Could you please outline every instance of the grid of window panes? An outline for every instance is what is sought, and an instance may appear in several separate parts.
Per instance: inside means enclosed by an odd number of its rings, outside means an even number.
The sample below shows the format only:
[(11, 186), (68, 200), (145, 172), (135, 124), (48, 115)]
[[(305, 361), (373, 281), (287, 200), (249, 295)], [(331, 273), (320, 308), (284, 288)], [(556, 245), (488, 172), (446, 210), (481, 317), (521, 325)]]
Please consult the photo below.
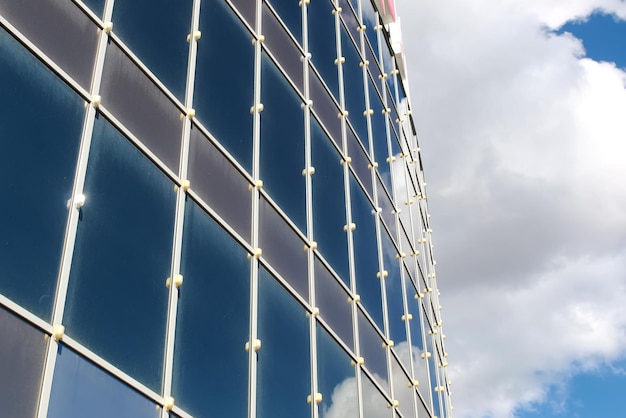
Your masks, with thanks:
[(0, 401), (7, 416), (16, 417), (328, 417), (449, 417), (452, 409), (422, 166), (408, 99), (390, 47), (388, 32), (370, 0), (19, 0), (0, 0), (0, 190), (5, 202), (0, 209)]

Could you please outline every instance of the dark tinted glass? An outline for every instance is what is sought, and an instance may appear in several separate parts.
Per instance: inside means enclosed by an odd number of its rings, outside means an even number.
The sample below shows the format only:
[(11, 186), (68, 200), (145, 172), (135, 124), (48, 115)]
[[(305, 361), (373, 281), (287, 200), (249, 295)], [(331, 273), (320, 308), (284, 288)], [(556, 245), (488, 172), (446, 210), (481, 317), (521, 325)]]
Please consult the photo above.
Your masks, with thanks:
[(266, 190), (298, 227), (301, 231), (306, 232), (305, 192), (305, 179), (302, 174), (305, 164), (304, 135), (304, 118), (300, 99), (269, 58), (264, 53), (262, 64), (262, 84), (261, 95), (264, 109), (261, 115), (261, 137), (260, 174)]
[(274, 0), (269, 2), (277, 12), (280, 17), (292, 34), (301, 45), (302, 41), (302, 10), (297, 1)]
[(105, 0), (82, 0), (84, 4), (86, 4), (97, 16), (102, 17), (103, 12), (104, 8)]
[(47, 321), (51, 315), (67, 217), (67, 201), (71, 196), (84, 112), (83, 103), (69, 88), (0, 27), (0, 90), (6, 99), (0, 101), (0, 177), (0, 193), (5, 204), (0, 205), (0, 263), (2, 270), (0, 277), (0, 292)]
[(380, 329), (383, 329), (381, 285), (377, 275), (379, 270), (378, 259), (377, 242), (374, 217), (371, 205), (352, 176), (350, 180), (352, 215), (352, 220), (356, 225), (356, 229), (353, 233), (354, 245), (355, 267), (357, 286), (357, 291), (361, 296), (362, 302)]
[(264, 269), (259, 269), (259, 305), (258, 334), (263, 346), (257, 353), (258, 367), (257, 405), (259, 418), (284, 417), (306, 417), (310, 415), (310, 406), (306, 401), (311, 391), (310, 384), (309, 321), (300, 304)]
[(346, 222), (345, 209), (345, 192), (343, 178), (343, 169), (340, 164), (340, 156), (316, 121), (312, 119), (311, 130), (312, 163), (315, 168), (315, 173), (312, 179), (313, 197), (312, 201), (313, 209), (313, 215), (314, 235), (320, 251), (346, 284), (349, 285), (349, 279), (347, 236), (343, 228)]
[(69, 284), (66, 314), (66, 332), (138, 380), (157, 391), (161, 383), (168, 292), (166, 280), (170, 273), (170, 261), (176, 196), (173, 183), (102, 117), (95, 124), (85, 183), (86, 202), (81, 211)]
[(308, 258), (304, 242), (297, 236), (295, 232), (269, 203), (264, 198), (260, 202), (259, 242), (263, 252), (263, 256), (278, 272), (304, 299), (308, 300), (309, 293), (308, 288), (307, 263)]
[(366, 152), (354, 135), (351, 129), (347, 128), (346, 132), (347, 136), (348, 154), (351, 157), (352, 161), (351, 165), (359, 179), (364, 186), (369, 196), (373, 196), (372, 187), (372, 179), (370, 169), (371, 165), (366, 155)]
[(354, 45), (347, 36), (346, 30), (342, 30), (341, 43), (342, 41), (342, 53), (345, 58), (344, 71), (344, 81), (345, 99), (346, 107), (349, 113), (349, 119), (362, 143), (367, 144), (367, 123), (366, 118), (363, 114), (366, 109), (363, 81), (363, 74), (361, 66), (360, 68), (361, 59)]
[(391, 237), (395, 240), (397, 235), (397, 231), (395, 219), (394, 209), (390, 197), (380, 181), (380, 177), (377, 178), (378, 192), (378, 201), (384, 223), (391, 234)]
[(359, 338), (361, 354), (365, 361), (365, 365), (370, 372), (382, 387), (386, 387), (387, 377), (386, 350), (383, 345), (383, 341), (379, 333), (373, 327), (371, 323), (359, 309), (357, 309), (359, 332)]
[[(191, 20), (192, 0), (160, 1), (156, 2), (152, 0), (122, 0), (114, 3), (112, 20), (114, 24), (113, 29), (146, 66), (182, 101), (184, 100), (189, 46), (186, 39), (191, 27)], [(146, 26), (137, 22), (168, 22), (159, 26), (157, 30), (146, 30)]]
[(42, 333), (7, 311), (0, 307), (0, 352), (0, 404), (2, 408), (2, 414), (7, 417), (32, 417), (36, 414), (44, 360), (47, 343)]
[(341, 140), (342, 136), (341, 131), (341, 122), (338, 117), (339, 111), (337, 105), (323, 85), (322, 82), (312, 70), (310, 73), (310, 96), (313, 102), (313, 108), (314, 112), (318, 117), (323, 125), (329, 132), (333, 141), (340, 150), (341, 148)]
[(161, 415), (155, 404), (118, 380), (65, 346), (61, 345), (58, 350), (47, 418), (87, 417), (94, 418), (108, 418), (114, 416), (145, 418), (156, 418)]
[(383, 112), (383, 106), (380, 98), (371, 80), (368, 82), (370, 105), (373, 112), (370, 118), (372, 127), (372, 139), (374, 147), (374, 155), (375, 159), (379, 164), (378, 172), (385, 173), (385, 175), (389, 176), (389, 165), (386, 161), (389, 156), (387, 143), (387, 139), (385, 121), (385, 115)]
[(190, 144), (188, 174), (192, 189), (245, 239), (250, 240), (251, 209), (249, 185), (248, 181), (204, 135), (199, 129), (192, 125)]
[(247, 417), (247, 394), (245, 390), (248, 380), (248, 355), (244, 349), (249, 333), (249, 262), (243, 249), (194, 202), (187, 198), (184, 230), (181, 269), (184, 279), (183, 285), (179, 288), (173, 382), (173, 395), (180, 407), (197, 417), (214, 416)]
[(350, 3), (346, 0), (338, 0), (338, 4), (342, 9), (341, 17), (345, 25), (348, 29), (353, 41), (358, 45), (360, 45), (360, 36), (357, 27), (360, 26), (357, 17), (354, 13), (358, 13), (358, 8), (357, 1), (351, 0)]
[(336, 280), (320, 261), (316, 258), (314, 263), (315, 269), (315, 281), (316, 303), (320, 311), (320, 315), (333, 330), (344, 342), (348, 347), (354, 350), (352, 322), (352, 312), (351, 299), (344, 289)]
[[(254, 79), (254, 47), (251, 42), (252, 36), (224, 1), (202, 2), (200, 21), (200, 27), (202, 38), (198, 45), (194, 100), (197, 117), (232, 155), (239, 161), (246, 170), (251, 171), (252, 163), (252, 117), (249, 109), (253, 105)], [(237, 82), (226, 82), (226, 80), (234, 80)]]
[(332, 13), (333, 7), (328, 0), (322, 0), (318, 1), (312, 1), (307, 8), (307, 14), (309, 35), (308, 39), (309, 43), (309, 50), (312, 55), (312, 61), (316, 68), (322, 76), (334, 96), (339, 99), (339, 89), (337, 71), (337, 66), (333, 63), (337, 57), (336, 44), (335, 16)]
[(338, 417), (353, 418), (358, 417), (357, 388), (354, 368), (350, 364), (351, 360), (339, 345), (322, 327), (317, 325), (317, 355), (318, 377), (318, 388), (323, 397), (319, 410), (320, 418), (334, 418)]
[(255, 26), (256, 16), (256, 6), (257, 2), (248, 0), (231, 0), (237, 10), (241, 13), (243, 17), (252, 28), (256, 27)]
[(32, 42), (82, 86), (88, 90), (90, 86), (92, 72), (96, 50), (98, 28), (76, 5), (68, 1), (42, 0), (0, 0), (0, 14), (4, 17)]
[[(370, 0), (362, 0), (361, 2), (362, 14), (363, 22), (366, 27), (366, 39), (370, 44), (373, 49), (373, 52), (378, 60), (378, 46), (377, 37), (378, 33), (375, 29), (378, 23), (374, 8)], [(372, 61), (370, 65), (375, 65)]]
[(160, 159), (174, 172), (178, 172), (182, 129), (182, 123), (180, 119), (180, 112), (161, 90), (144, 74), (116, 44), (110, 42), (106, 55), (102, 83), (102, 103), (121, 122)]
[(271, 11), (267, 4), (263, 2), (263, 31), (266, 38), (265, 44), (294, 83), (301, 92), (304, 92), (303, 83), (303, 65), (301, 59), (302, 55), (299, 49)]
[(405, 322), (401, 319), (405, 315), (399, 262), (395, 259), (396, 249), (386, 232), (381, 232), (383, 251), (385, 258), (385, 268), (388, 273), (388, 277), (384, 280), (386, 291), (389, 327), (390, 338), (397, 343), (406, 341), (406, 331)]

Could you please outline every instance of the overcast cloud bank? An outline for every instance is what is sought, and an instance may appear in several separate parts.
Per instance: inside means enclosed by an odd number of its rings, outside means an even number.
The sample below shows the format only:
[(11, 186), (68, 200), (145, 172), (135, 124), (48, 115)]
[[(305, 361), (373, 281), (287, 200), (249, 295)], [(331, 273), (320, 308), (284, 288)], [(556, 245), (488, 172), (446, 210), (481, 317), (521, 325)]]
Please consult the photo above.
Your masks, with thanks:
[(398, 0), (411, 87), (411, 95), (425, 167), (444, 319), (456, 417), (514, 417), (516, 411), (544, 401), (549, 388), (557, 386), (562, 397), (567, 398), (567, 379), (579, 372), (593, 369), (626, 358), (626, 74), (614, 64), (587, 59), (581, 42), (571, 35), (553, 32), (568, 21), (587, 17), (598, 10), (626, 17), (626, 3), (618, 0), (543, 1), (539, 0), (466, 1), (448, 0), (441, 2)]

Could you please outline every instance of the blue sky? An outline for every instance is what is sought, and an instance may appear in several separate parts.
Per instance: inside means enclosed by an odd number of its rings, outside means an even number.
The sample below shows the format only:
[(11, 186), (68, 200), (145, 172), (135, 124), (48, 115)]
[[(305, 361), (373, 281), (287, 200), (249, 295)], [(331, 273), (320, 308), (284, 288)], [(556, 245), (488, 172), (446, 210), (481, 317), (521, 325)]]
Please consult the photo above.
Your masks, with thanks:
[(424, 165), (443, 315), (455, 418), (626, 418), (626, 224), (626, 96), (626, 24), (615, 21), (613, 15), (626, 19), (626, 2), (619, 0), (485, 0), (433, 2), (397, 0), (411, 89), (412, 104)]
[(613, 62), (620, 68), (626, 68), (626, 24), (611, 15), (599, 13), (595, 13), (586, 20), (569, 22), (559, 29), (558, 33), (569, 32), (582, 41), (586, 52), (586, 56), (595, 60)]

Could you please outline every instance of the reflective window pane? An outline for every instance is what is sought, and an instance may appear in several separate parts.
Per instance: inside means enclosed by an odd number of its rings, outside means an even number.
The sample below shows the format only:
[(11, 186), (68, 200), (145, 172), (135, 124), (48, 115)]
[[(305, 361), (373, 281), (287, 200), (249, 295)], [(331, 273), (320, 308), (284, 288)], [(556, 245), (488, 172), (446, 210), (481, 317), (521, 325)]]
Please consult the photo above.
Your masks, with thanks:
[(408, 418), (413, 416), (413, 411), (414, 407), (413, 404), (414, 400), (413, 395), (414, 391), (412, 383), (410, 379), (405, 372), (396, 358), (392, 354), (391, 362), (392, 368), (393, 384), (394, 396), (400, 405), (398, 407), (403, 416)]
[(391, 197), (389, 196), (387, 191), (384, 187), (379, 177), (377, 177), (378, 195), (378, 200), (379, 206), (382, 210), (381, 215), (385, 225), (390, 233), (392, 238), (395, 240), (397, 235), (396, 221), (395, 219), (394, 208), (391, 201)]
[(178, 172), (182, 129), (182, 123), (180, 119), (180, 112), (167, 97), (130, 59), (115, 43), (110, 43), (107, 49), (104, 67), (101, 92), (103, 105), (160, 159), (174, 172)]
[(322, 0), (318, 1), (312, 1), (307, 8), (307, 14), (309, 34), (309, 50), (312, 56), (312, 61), (316, 68), (322, 76), (335, 98), (339, 98), (339, 88), (337, 70), (337, 66), (333, 63), (337, 57), (337, 52), (335, 47), (336, 43), (335, 17), (332, 13), (333, 7), (328, 0)]
[(354, 45), (344, 30), (342, 30), (341, 43), (342, 41), (342, 53), (345, 58), (345, 64), (343, 65), (344, 73), (344, 81), (345, 99), (346, 107), (349, 113), (349, 119), (358, 136), (363, 143), (367, 144), (367, 123), (366, 118), (363, 114), (366, 109), (362, 70), (360, 66), (361, 59)]
[(102, 17), (103, 12), (104, 8), (105, 0), (82, 0), (84, 4), (86, 4), (97, 16)]
[(269, 2), (277, 12), (280, 17), (292, 34), (301, 45), (302, 41), (302, 10), (297, 1), (274, 0)]
[(42, 0), (0, 0), (0, 14), (4, 17), (41, 50), (81, 85), (88, 90), (90, 86), (96, 50), (98, 28), (76, 5), (68, 1)]
[(168, 292), (165, 282), (170, 273), (170, 263), (175, 207), (175, 195), (173, 183), (101, 116), (95, 124), (85, 183), (86, 202), (81, 211), (69, 284), (65, 321), (67, 333), (138, 380), (157, 391), (161, 384)]
[(360, 309), (357, 309), (359, 332), (359, 339), (361, 354), (365, 361), (365, 365), (370, 372), (380, 385), (386, 388), (387, 382), (386, 350), (383, 346), (383, 340), (380, 335), (373, 327), (371, 323), (361, 311)]
[[(165, 85), (170, 90), (182, 101), (184, 101), (189, 45), (185, 39), (190, 32), (191, 20), (192, 0), (163, 1), (157, 2), (150, 0), (133, 0), (131, 1), (118, 1), (114, 3), (112, 20), (114, 24), (114, 31)], [(137, 22), (168, 22), (159, 26), (157, 30), (146, 30), (146, 26)]]
[(257, 2), (248, 0), (231, 0), (237, 10), (241, 13), (243, 17), (251, 27), (255, 28), (256, 12), (256, 6)]
[(289, 77), (296, 85), (300, 92), (304, 92), (303, 83), (303, 65), (301, 59), (302, 55), (300, 49), (296, 46), (291, 38), (279, 22), (266, 3), (263, 3), (263, 30), (265, 38), (265, 44), (277, 60), (280, 66), (285, 70)]
[(340, 164), (340, 156), (316, 121), (311, 120), (311, 143), (312, 163), (315, 168), (315, 173), (312, 179), (312, 194), (314, 237), (318, 244), (318, 249), (333, 268), (348, 286), (350, 281), (349, 274), (347, 236), (343, 228), (346, 223), (345, 206), (345, 192), (343, 180), (343, 169)]
[(351, 300), (348, 294), (325, 267), (320, 260), (316, 258), (314, 263), (315, 267), (315, 280), (316, 302), (317, 306), (320, 310), (320, 315), (333, 330), (344, 342), (348, 347), (354, 350), (352, 322), (352, 309)]
[(363, 408), (363, 418), (392, 418), (392, 409), (387, 406), (389, 403), (368, 377), (363, 373), (361, 373)]
[(259, 242), (263, 252), (263, 256), (294, 289), (307, 301), (309, 297), (307, 268), (308, 256), (304, 248), (304, 242), (297, 236), (295, 232), (279, 214), (264, 198), (260, 202)]
[(354, 368), (349, 357), (330, 335), (318, 323), (317, 330), (317, 344), (318, 388), (323, 397), (322, 402), (319, 406), (319, 412), (320, 418), (358, 418), (357, 388)]
[[(252, 167), (252, 125), (253, 119), (250, 113), (250, 108), (253, 104), (254, 80), (254, 47), (251, 43), (252, 36), (225, 1), (202, 2), (199, 27), (202, 33), (202, 39), (198, 44), (195, 85), (194, 102), (197, 117), (232, 155), (250, 172)], [(225, 80), (236, 80), (236, 82), (225, 82)]]
[(0, 264), (2, 271), (0, 278), (0, 292), (42, 318), (49, 320), (51, 315), (68, 213), (66, 203), (72, 193), (74, 175), (84, 115), (83, 101), (59, 79), (0, 27), (0, 92), (11, 99), (0, 101), (0, 177), (0, 194), (6, 203), (0, 206)]
[(351, 129), (347, 128), (347, 134), (348, 154), (352, 160), (351, 166), (354, 170), (357, 176), (370, 196), (373, 196), (372, 187), (372, 181), (370, 169), (371, 165), (366, 155), (366, 152), (357, 139)]
[(0, 353), (0, 405), (2, 405), (2, 414), (7, 417), (33, 417), (36, 413), (45, 355), (47, 344), (43, 333), (28, 325), (22, 320), (0, 307)]
[(358, 12), (358, 7), (357, 2), (353, 0), (349, 3), (348, 0), (338, 0), (339, 7), (343, 8), (342, 9), (341, 17), (351, 36), (352, 42), (356, 43), (360, 45), (360, 35), (357, 29), (360, 25), (360, 24), (355, 13)]
[(233, 228), (246, 240), (250, 241), (251, 219), (251, 210), (249, 184), (247, 180), (205, 136), (199, 129), (192, 125), (190, 140), (188, 175), (192, 189)]
[(249, 333), (250, 300), (249, 295), (249, 262), (246, 256), (247, 252), (196, 204), (187, 198), (181, 262), (181, 273), (185, 280), (179, 290), (172, 393), (178, 405), (196, 417), (214, 416), (247, 417), (247, 393), (244, 389), (248, 381), (248, 355), (244, 349)]
[(338, 117), (339, 111), (337, 105), (323, 85), (321, 80), (314, 71), (310, 71), (310, 96), (313, 102), (313, 110), (315, 114), (320, 120), (323, 125), (329, 132), (333, 141), (340, 150), (342, 146), (341, 141), (342, 136), (341, 129), (341, 122)]
[(267, 418), (287, 416), (292, 417), (308, 417), (312, 411), (306, 400), (311, 391), (310, 382), (309, 321), (303, 308), (265, 269), (259, 269), (259, 312), (258, 334), (263, 346), (257, 353), (258, 365), (257, 405), (259, 418)]
[(84, 358), (64, 345), (60, 345), (58, 350), (47, 418), (89, 417), (94, 418), (108, 418), (114, 416), (145, 418), (156, 418), (160, 416), (160, 410), (156, 408), (155, 404)]
[(382, 238), (383, 252), (385, 256), (385, 269), (388, 273), (388, 277), (384, 281), (386, 292), (390, 338), (396, 342), (402, 342), (407, 340), (405, 322), (401, 319), (405, 315), (399, 262), (395, 259), (396, 249), (388, 235), (384, 231), (380, 234)]
[(379, 270), (377, 244), (374, 215), (372, 213), (372, 206), (352, 176), (350, 185), (352, 212), (352, 221), (356, 224), (356, 229), (353, 233), (355, 260), (359, 260), (355, 265), (357, 292), (360, 296), (363, 304), (380, 329), (384, 329), (383, 324), (381, 288), (380, 280), (376, 277)]
[(305, 181), (302, 171), (305, 167), (304, 132), (304, 118), (301, 106), (301, 100), (268, 57), (264, 53), (262, 63), (262, 78), (261, 100), (264, 105), (264, 109), (261, 116), (261, 129), (260, 172), (261, 178), (264, 182), (264, 187), (277, 203), (294, 222), (302, 232), (306, 232)]

